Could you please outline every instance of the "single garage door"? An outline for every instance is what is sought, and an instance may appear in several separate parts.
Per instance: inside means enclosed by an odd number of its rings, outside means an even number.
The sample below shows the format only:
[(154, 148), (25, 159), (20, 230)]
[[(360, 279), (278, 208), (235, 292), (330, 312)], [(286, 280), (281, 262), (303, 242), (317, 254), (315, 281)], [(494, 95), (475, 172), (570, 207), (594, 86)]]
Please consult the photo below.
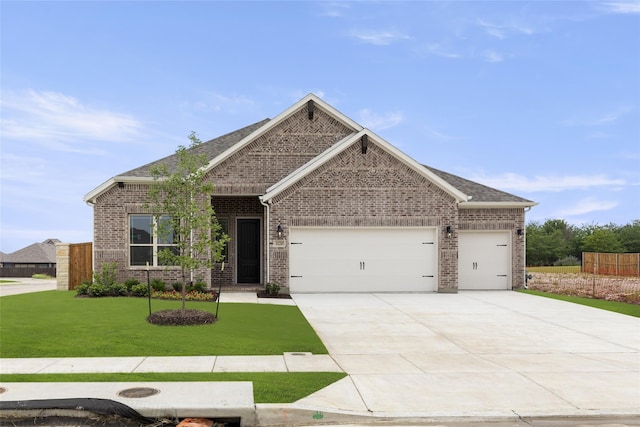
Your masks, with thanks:
[(437, 252), (434, 228), (291, 228), (289, 237), (290, 273), (290, 292), (420, 292), (437, 290)]
[(511, 255), (510, 232), (468, 232), (460, 231), (459, 236), (458, 273), (459, 289), (499, 290), (511, 289)]

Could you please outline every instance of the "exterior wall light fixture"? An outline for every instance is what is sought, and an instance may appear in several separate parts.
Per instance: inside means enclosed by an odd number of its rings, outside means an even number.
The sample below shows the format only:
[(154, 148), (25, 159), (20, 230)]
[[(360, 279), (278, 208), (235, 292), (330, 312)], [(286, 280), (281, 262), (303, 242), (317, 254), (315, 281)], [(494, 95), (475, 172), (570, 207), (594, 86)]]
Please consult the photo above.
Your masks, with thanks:
[(519, 239), (523, 239), (524, 237), (524, 230), (522, 228), (518, 228), (516, 231), (517, 235)]
[(449, 224), (448, 226), (446, 226), (445, 230), (447, 238), (451, 238), (452, 236), (452, 228)]
[(276, 231), (277, 235), (279, 239), (283, 237), (283, 228), (281, 224), (278, 224)]

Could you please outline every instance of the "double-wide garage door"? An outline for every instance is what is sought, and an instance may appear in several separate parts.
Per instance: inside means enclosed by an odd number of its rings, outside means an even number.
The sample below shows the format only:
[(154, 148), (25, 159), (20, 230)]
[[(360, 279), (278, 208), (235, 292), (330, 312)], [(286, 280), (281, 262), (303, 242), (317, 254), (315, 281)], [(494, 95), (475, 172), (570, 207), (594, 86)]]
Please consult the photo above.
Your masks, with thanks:
[(437, 246), (435, 228), (291, 228), (289, 237), (290, 273), (290, 292), (418, 292), (437, 291)]

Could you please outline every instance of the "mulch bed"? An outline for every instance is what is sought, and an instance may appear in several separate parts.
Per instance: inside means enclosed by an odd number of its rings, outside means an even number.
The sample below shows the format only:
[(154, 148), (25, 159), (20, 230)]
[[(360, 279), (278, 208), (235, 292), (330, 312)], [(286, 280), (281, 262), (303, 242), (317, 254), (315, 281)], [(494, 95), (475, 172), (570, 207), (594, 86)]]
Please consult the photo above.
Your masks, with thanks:
[(291, 296), (288, 294), (275, 294), (277, 295), (270, 294), (265, 291), (258, 291), (257, 293), (257, 297), (260, 298), (267, 298), (286, 299), (291, 299)]
[(165, 310), (156, 311), (147, 317), (147, 321), (153, 324), (167, 326), (201, 325), (210, 324), (215, 322), (216, 318), (212, 313), (202, 310), (188, 309), (184, 310), (178, 309), (167, 309)]

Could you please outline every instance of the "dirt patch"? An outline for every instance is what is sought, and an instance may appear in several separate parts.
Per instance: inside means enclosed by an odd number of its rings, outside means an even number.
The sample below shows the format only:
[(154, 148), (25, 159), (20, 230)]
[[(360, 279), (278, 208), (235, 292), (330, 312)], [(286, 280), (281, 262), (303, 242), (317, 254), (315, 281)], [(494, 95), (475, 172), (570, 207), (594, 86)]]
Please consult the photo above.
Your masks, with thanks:
[(640, 277), (630, 277), (597, 275), (582, 273), (549, 273), (531, 272), (532, 277), (528, 282), (528, 289), (558, 294), (599, 299), (622, 302), (633, 304), (640, 304)]

